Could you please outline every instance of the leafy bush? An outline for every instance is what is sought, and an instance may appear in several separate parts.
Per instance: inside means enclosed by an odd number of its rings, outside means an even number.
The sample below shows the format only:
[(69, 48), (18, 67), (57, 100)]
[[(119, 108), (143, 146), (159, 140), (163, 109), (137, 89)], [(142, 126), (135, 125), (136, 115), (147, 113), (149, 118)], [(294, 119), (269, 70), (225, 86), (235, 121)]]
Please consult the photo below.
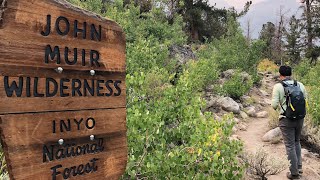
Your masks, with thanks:
[(311, 69), (310, 63), (308, 62), (306, 61), (308, 60), (303, 60), (303, 61), (299, 63), (299, 65), (294, 67), (293, 70), (293, 75), (294, 75), (296, 79), (302, 79), (308, 74)]
[(128, 43), (127, 46), (127, 72), (130, 74), (137, 71), (145, 71), (149, 70), (153, 67), (161, 67), (167, 65), (165, 64), (170, 64), (168, 61), (168, 47), (161, 44), (155, 39), (154, 38), (150, 38), (148, 39), (139, 39), (137, 40), (133, 43)]
[(319, 101), (320, 103), (320, 99), (319, 92), (320, 94), (320, 89), (319, 84), (318, 86), (314, 86), (308, 87), (308, 96), (309, 94), (308, 103), (308, 107), (307, 109), (308, 111), (312, 117), (312, 121), (314, 124), (319, 126), (320, 124), (320, 106)]
[[(265, 44), (261, 41), (256, 41), (251, 44), (247, 43), (238, 25), (238, 23), (230, 18), (229, 26), (234, 28), (228, 28), (230, 32), (228, 32), (234, 35), (230, 36), (227, 36), (220, 40), (216, 40), (210, 43), (210, 50), (214, 50), (211, 55), (215, 53), (216, 59), (216, 63), (221, 71), (224, 71), (230, 69), (239, 69), (242, 71), (246, 71), (251, 74), (258, 73), (256, 68), (259, 61), (261, 57), (261, 51)], [(233, 27), (236, 26), (237, 28)]]
[(140, 8), (135, 6), (131, 4), (124, 8), (121, 0), (117, 0), (114, 4), (114, 6), (109, 8), (105, 16), (116, 21), (122, 27), (126, 34), (126, 38), (128, 43), (134, 43), (136, 40), (141, 38), (144, 39), (151, 37), (155, 38), (157, 42), (166, 46), (174, 44), (179, 45), (186, 43), (186, 36), (182, 29), (183, 25), (183, 21), (181, 16), (176, 15), (173, 24), (169, 24), (166, 18), (163, 8), (160, 7), (156, 8), (157, 7), (152, 8), (151, 12), (145, 13), (140, 14)]
[(320, 104), (319, 106), (320, 98), (319, 94), (320, 92), (320, 65), (319, 65), (312, 67), (304, 62), (298, 66), (294, 68), (300, 81), (301, 81), (307, 86), (308, 100), (308, 112), (312, 117), (312, 122), (316, 125), (320, 125)]
[(261, 72), (270, 72), (274, 73), (278, 72), (279, 67), (272, 61), (268, 59), (263, 59), (258, 65), (258, 71)]
[[(205, 102), (201, 97), (203, 88), (217, 79), (223, 66), (221, 59), (227, 59), (233, 66), (249, 64), (242, 69), (254, 69), (251, 65), (255, 64), (259, 54), (254, 52), (260, 47), (259, 42), (248, 48), (236, 22), (229, 22), (236, 31), (230, 31), (229, 36), (224, 38), (223, 43), (216, 41), (199, 53), (197, 61), (192, 61), (181, 67), (183, 71), (174, 85), (169, 82), (175, 77), (176, 61), (168, 58), (168, 48), (172, 45), (181, 45), (186, 43), (186, 36), (183, 30), (182, 16), (176, 15), (172, 25), (167, 22), (165, 10), (160, 6), (154, 6), (150, 12), (141, 14), (139, 8), (129, 4), (124, 8), (121, 0), (116, 0), (104, 15), (120, 24), (126, 33), (127, 47), (127, 74), (126, 78), (127, 92), (127, 110), (128, 162), (126, 172), (122, 179), (236, 179), (241, 179), (243, 175), (243, 167), (237, 156), (242, 149), (242, 143), (229, 139), (234, 124), (229, 120), (234, 117), (226, 116), (222, 121), (217, 121), (212, 118), (212, 114), (206, 112), (202, 114), (201, 109), (205, 106)], [(75, 1), (83, 7), (90, 9), (87, 2), (82, 3), (77, 0), (69, 0)], [(228, 50), (233, 50), (230, 57)], [(96, 13), (98, 8), (92, 8)], [(231, 62), (236, 59), (236, 62)]]
[[(165, 69), (154, 70), (147, 74), (143, 73), (136, 73), (127, 76), (128, 87), (132, 87), (128, 96), (128, 105), (127, 113), (129, 153), (129, 161), (124, 178), (153, 178), (162, 179), (169, 178), (183, 179), (194, 177), (198, 179), (213, 178), (239, 179), (242, 175), (242, 168), (237, 159), (237, 155), (242, 146), (238, 141), (230, 141), (229, 137), (232, 131), (233, 124), (228, 123), (232, 117), (225, 117), (224, 121), (215, 121), (210, 114), (201, 115), (201, 108), (206, 104), (201, 98), (200, 90), (204, 87), (206, 81), (213, 81), (217, 79), (218, 75), (213, 64), (206, 60), (192, 61), (184, 67), (184, 72), (180, 78), (176, 86), (170, 85), (170, 74), (163, 72)], [(158, 80), (155, 83), (149, 76), (155, 73)], [(157, 86), (147, 86), (151, 82)], [(155, 87), (161, 87), (158, 92)]]
[(223, 86), (223, 90), (225, 91), (227, 95), (235, 99), (240, 99), (240, 97), (244, 95), (247, 91), (248, 92), (251, 87), (252, 87), (253, 83), (251, 79), (247, 80), (244, 80), (242, 76), (241, 76), (239, 72), (238, 72), (233, 76), (229, 79), (229, 80), (225, 82)]

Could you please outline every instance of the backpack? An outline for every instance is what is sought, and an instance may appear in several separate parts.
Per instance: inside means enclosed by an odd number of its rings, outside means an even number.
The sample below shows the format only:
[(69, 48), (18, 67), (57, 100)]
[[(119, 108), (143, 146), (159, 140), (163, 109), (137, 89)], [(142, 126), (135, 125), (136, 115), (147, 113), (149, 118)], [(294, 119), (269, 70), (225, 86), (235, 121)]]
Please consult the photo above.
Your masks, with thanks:
[(285, 95), (287, 108), (285, 111), (281, 104), (281, 107), (284, 111), (283, 115), (284, 115), (289, 119), (295, 120), (302, 119), (305, 117), (306, 113), (306, 101), (304, 95), (296, 80), (295, 79), (293, 84), (289, 84), (284, 81), (281, 82), (282, 86), (283, 84)]

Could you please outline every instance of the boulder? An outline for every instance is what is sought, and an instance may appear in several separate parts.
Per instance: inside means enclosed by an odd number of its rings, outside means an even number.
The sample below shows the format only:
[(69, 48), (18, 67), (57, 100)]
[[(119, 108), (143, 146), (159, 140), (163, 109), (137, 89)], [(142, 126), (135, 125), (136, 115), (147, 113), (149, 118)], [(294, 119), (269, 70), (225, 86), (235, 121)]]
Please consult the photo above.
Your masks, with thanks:
[(238, 118), (234, 118), (234, 122), (238, 124), (239, 122), (240, 124), (240, 120)]
[(216, 105), (217, 101), (217, 98), (211, 96), (208, 100), (207, 98), (206, 105), (206, 107), (209, 108)]
[(206, 92), (212, 92), (214, 89), (214, 85), (209, 85), (205, 88)]
[(169, 54), (170, 58), (178, 59), (177, 60), (179, 65), (185, 64), (190, 60), (196, 60), (196, 57), (192, 50), (191, 46), (186, 45), (184, 46), (171, 45), (173, 46), (169, 47)]
[(235, 74), (235, 70), (234, 69), (230, 69), (228, 70), (227, 70), (223, 72), (221, 73), (223, 74), (221, 74), (223, 78), (229, 79)]
[(250, 107), (245, 108), (245, 112), (251, 117), (256, 117), (256, 108), (254, 106), (250, 106)]
[(247, 81), (247, 80), (251, 79), (251, 76), (246, 72), (241, 72), (240, 75), (241, 76), (243, 81)]
[(240, 110), (243, 110), (244, 106), (240, 103), (238, 103), (238, 104), (240, 108)]
[(251, 103), (253, 103), (253, 100), (250, 96), (244, 95), (240, 97), (240, 101), (241, 101), (244, 107), (246, 107), (250, 106)]
[(228, 97), (222, 97), (217, 100), (217, 102), (222, 108), (224, 110), (228, 112), (232, 112), (236, 114), (239, 114), (240, 112), (240, 108), (237, 102), (235, 102), (232, 98)]
[(256, 113), (256, 117), (260, 118), (264, 118), (268, 117), (268, 112), (266, 111), (263, 111)]
[(273, 142), (280, 138), (281, 138), (281, 131), (279, 127), (276, 128), (269, 131), (262, 137), (262, 141), (267, 142)]
[(241, 118), (243, 119), (247, 119), (248, 117), (248, 116), (245, 112), (241, 111), (240, 114)]
[(240, 100), (243, 102), (248, 101), (252, 98), (250, 96), (244, 95), (240, 97)]

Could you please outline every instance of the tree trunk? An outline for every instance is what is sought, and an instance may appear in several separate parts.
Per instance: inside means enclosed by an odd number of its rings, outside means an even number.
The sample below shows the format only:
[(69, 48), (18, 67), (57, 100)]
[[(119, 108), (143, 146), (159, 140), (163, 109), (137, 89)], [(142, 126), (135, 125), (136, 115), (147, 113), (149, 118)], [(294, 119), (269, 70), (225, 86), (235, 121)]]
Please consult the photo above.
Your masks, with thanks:
[(307, 51), (311, 51), (313, 46), (312, 41), (313, 38), (312, 33), (312, 24), (311, 7), (311, 1), (309, 0), (307, 0), (305, 1), (306, 5), (306, 10), (305, 14), (306, 12), (307, 24)]
[(101, 12), (102, 14), (106, 13), (107, 9), (106, 8), (106, 4), (107, 0), (103, 0), (101, 1), (102, 5)]

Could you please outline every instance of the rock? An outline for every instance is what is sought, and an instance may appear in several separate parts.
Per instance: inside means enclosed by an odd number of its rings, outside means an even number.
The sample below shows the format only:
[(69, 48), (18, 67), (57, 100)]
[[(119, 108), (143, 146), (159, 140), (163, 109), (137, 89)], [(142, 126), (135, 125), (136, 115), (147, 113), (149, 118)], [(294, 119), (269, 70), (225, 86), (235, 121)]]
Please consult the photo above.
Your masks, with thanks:
[(260, 118), (264, 118), (268, 117), (268, 112), (266, 111), (263, 111), (256, 113), (256, 117)]
[(222, 77), (228, 79), (229, 79), (235, 74), (235, 70), (234, 69), (231, 69), (227, 70), (223, 72), (222, 73)]
[(260, 89), (261, 94), (264, 96), (270, 96), (270, 94), (265, 91)]
[(240, 103), (238, 103), (238, 104), (240, 108), (240, 110), (243, 110), (244, 106)]
[(281, 131), (279, 127), (276, 128), (269, 131), (262, 137), (262, 141), (267, 142), (273, 142), (277, 140), (279, 138), (281, 138)]
[[(218, 84), (222, 85), (223, 84), (228, 80), (225, 78), (221, 78), (218, 80)], [(222, 87), (221, 85), (220, 87)]]
[(247, 81), (247, 80), (251, 79), (251, 76), (246, 72), (241, 72), (240, 75), (241, 76), (243, 81)]
[(217, 102), (222, 108), (224, 110), (228, 112), (232, 112), (236, 114), (239, 114), (240, 112), (240, 108), (237, 102), (235, 102), (232, 98), (228, 97), (224, 97), (219, 99), (218, 98)]
[(208, 85), (206, 88), (206, 92), (212, 92), (214, 89), (214, 85)]
[(268, 105), (264, 102), (266, 101), (259, 101), (258, 103), (262, 106), (264, 107)]
[(238, 118), (234, 118), (234, 122), (238, 124), (239, 122), (240, 124), (240, 120)]
[(184, 64), (185, 64), (190, 60), (195, 60), (196, 58), (195, 54), (193, 52), (191, 47), (187, 45), (183, 46), (172, 45), (169, 49), (169, 56), (172, 58), (177, 59), (179, 65)]
[(218, 98), (210, 97), (209, 101), (208, 99), (206, 103), (207, 106), (205, 107), (209, 108), (216, 105), (217, 99)]
[(241, 111), (240, 114), (241, 118), (243, 119), (247, 119), (248, 117), (248, 116), (245, 112)]
[(252, 98), (250, 96), (244, 95), (240, 97), (240, 100), (243, 102), (248, 101)]
[(211, 97), (214, 97), (214, 94), (211, 92), (205, 92), (205, 99), (208, 101), (213, 98)]
[(252, 97), (245, 95), (241, 97), (240, 98), (240, 99), (242, 103), (242, 104), (244, 107), (248, 107), (252, 105), (255, 101)]
[(254, 106), (250, 106), (250, 107), (245, 108), (245, 112), (251, 117), (256, 117), (256, 108)]

